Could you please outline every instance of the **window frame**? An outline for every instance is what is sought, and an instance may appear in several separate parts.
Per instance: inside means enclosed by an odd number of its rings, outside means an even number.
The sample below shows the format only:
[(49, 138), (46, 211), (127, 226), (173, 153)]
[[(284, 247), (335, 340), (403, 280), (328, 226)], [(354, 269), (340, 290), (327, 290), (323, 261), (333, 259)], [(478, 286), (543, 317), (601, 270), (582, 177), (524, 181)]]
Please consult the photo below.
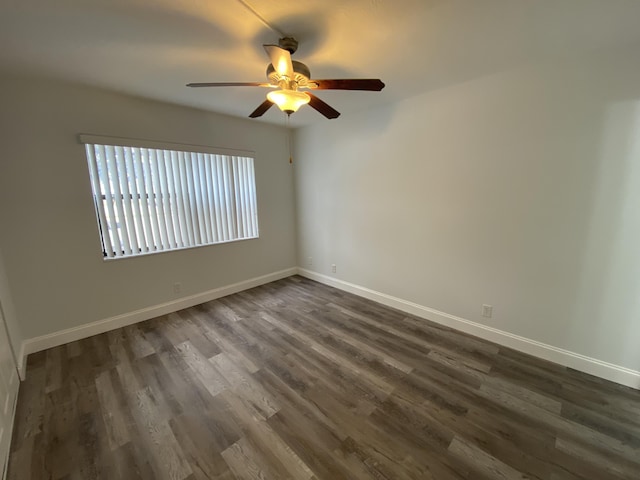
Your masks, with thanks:
[[(89, 181), (100, 242), (104, 261), (117, 260), (210, 246), (234, 242), (259, 239), (258, 208), (258, 196), (255, 169), (255, 152), (248, 150), (232, 149), (200, 145), (164, 142), (160, 141), (88, 134), (78, 134), (78, 141), (85, 146), (85, 159), (89, 175)], [(91, 164), (91, 159), (86, 150), (97, 145), (107, 147), (116, 147), (161, 150), (187, 154), (208, 154), (229, 157), (232, 162), (234, 157), (247, 158), (251, 160), (253, 200), (253, 204), (255, 219), (255, 235), (181, 246), (174, 246), (158, 248), (156, 243), (154, 250), (144, 251), (137, 245), (137, 251), (129, 254), (124, 249), (120, 255), (114, 250), (112, 257), (106, 251), (113, 243), (109, 238), (105, 239), (105, 235), (111, 235), (105, 232), (98, 205), (98, 200), (106, 201), (109, 195), (102, 191), (94, 192), (94, 175)], [(129, 198), (133, 199), (135, 194), (139, 200), (144, 196), (148, 199), (151, 193), (155, 198), (158, 193), (146, 191), (138, 194), (129, 193)], [(232, 207), (235, 212), (238, 197), (236, 192), (232, 202)], [(123, 200), (126, 196), (126, 192), (120, 192)], [(186, 215), (198, 215), (189, 210)], [(214, 209), (218, 205), (208, 203)], [(111, 196), (119, 195), (112, 191)], [(164, 220), (169, 217), (165, 213)], [(198, 229), (205, 226), (199, 224)], [(226, 195), (231, 195), (226, 190)], [(134, 229), (137, 236), (136, 226)], [(190, 196), (188, 200), (193, 200)]]

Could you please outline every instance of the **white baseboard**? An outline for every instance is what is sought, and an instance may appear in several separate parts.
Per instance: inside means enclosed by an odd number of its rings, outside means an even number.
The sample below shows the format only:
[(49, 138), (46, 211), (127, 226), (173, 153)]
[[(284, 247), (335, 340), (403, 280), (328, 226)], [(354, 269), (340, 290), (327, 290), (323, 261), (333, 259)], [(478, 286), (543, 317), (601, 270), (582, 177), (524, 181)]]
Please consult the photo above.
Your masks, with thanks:
[(392, 296), (341, 280), (302, 268), (298, 268), (299, 275), (402, 311), (455, 329), (507, 347), (605, 379), (640, 390), (640, 372), (593, 358), (497, 329)]
[[(15, 390), (14, 399), (13, 397), (12, 405), (9, 416), (9, 423), (7, 427), (6, 431), (10, 437), (7, 446), (8, 451), (6, 453), (5, 464), (0, 466), (3, 467), (4, 474), (2, 480), (6, 480), (8, 477), (8, 465), (10, 454), (10, 447), (12, 443), (12, 437), (15, 433), (14, 428), (17, 409), (18, 393), (19, 386)], [(9, 391), (11, 391), (12, 385), (16, 378), (14, 377), (15, 373), (13, 373), (8, 382)], [(4, 454), (6, 452), (1, 452)]]
[(170, 313), (248, 289), (297, 274), (297, 268), (293, 267), (211, 290), (182, 298), (104, 319), (26, 340), (22, 342), (19, 355), (20, 360), (19, 371), (20, 378), (24, 380), (26, 373), (26, 359), (29, 354), (85, 338)]
[(26, 363), (27, 355), (25, 352), (25, 341), (20, 343), (20, 348), (17, 359), (18, 363), (17, 367), (19, 376), (21, 381), (26, 380)]

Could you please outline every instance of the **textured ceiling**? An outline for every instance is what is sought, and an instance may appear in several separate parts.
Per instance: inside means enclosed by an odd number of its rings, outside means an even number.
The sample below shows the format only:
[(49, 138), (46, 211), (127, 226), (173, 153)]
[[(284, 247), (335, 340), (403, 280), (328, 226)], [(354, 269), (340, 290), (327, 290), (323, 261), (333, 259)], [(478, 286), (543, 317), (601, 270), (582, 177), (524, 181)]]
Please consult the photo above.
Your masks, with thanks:
[[(380, 77), (388, 86), (381, 93), (321, 91), (316, 94), (344, 114), (531, 62), (586, 55), (595, 50), (608, 50), (640, 43), (640, 0), (245, 0), (273, 27), (300, 40), (300, 47), (294, 58), (308, 64), (314, 78)], [(237, 0), (0, 0), (0, 66), (2, 70), (50, 76), (165, 101), (246, 117), (264, 98), (265, 88), (228, 88), (188, 89), (184, 85), (189, 82), (220, 81), (263, 81), (268, 61), (261, 44), (277, 42), (278, 36)], [(292, 116), (292, 126), (328, 121), (307, 106)], [(274, 107), (260, 120), (282, 124), (284, 115)]]

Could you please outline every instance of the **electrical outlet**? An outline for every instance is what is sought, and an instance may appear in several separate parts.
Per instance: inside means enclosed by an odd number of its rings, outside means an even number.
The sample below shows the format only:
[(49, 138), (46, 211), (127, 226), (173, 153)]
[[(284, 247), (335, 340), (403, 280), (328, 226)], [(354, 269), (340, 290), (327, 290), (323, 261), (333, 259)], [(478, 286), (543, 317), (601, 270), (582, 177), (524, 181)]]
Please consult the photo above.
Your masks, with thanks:
[(482, 307), (482, 316), (487, 318), (491, 318), (492, 316), (492, 309), (493, 309), (492, 305), (483, 304)]
[(181, 293), (182, 286), (181, 283), (174, 283), (173, 286), (173, 290), (175, 294), (177, 294)]
[(332, 263), (331, 268), (332, 273), (336, 273), (336, 264), (333, 264)]
[(311, 267), (312, 265), (313, 267), (313, 261), (311, 256), (310, 255), (307, 259), (307, 266)]

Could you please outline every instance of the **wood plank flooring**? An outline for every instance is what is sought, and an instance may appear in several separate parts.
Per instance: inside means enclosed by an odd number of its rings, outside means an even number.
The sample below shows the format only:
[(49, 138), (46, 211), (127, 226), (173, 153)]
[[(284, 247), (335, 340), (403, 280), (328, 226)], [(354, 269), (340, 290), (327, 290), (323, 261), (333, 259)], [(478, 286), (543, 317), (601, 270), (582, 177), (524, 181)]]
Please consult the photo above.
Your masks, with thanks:
[(640, 392), (497, 346), (300, 277), (293, 277), (178, 312), (29, 356), (27, 380), (21, 384), (8, 478), (17, 480), (38, 479), (165, 479), (169, 480), (240, 479), (439, 479), (640, 480)]

